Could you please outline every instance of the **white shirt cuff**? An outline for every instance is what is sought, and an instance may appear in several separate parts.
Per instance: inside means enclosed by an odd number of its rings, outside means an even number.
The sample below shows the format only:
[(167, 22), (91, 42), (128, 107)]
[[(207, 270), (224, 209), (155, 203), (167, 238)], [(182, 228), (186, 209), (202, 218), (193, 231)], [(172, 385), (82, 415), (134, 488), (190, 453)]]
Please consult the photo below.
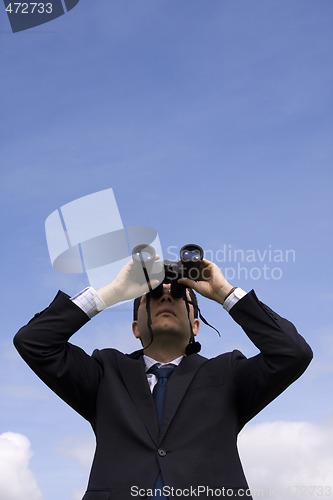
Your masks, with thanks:
[(238, 287), (224, 300), (223, 307), (227, 312), (230, 312), (231, 308), (242, 298), (247, 294), (244, 290)]
[(94, 288), (88, 287), (83, 290), (71, 298), (72, 301), (85, 312), (90, 319), (94, 316), (101, 311), (107, 307), (104, 302)]

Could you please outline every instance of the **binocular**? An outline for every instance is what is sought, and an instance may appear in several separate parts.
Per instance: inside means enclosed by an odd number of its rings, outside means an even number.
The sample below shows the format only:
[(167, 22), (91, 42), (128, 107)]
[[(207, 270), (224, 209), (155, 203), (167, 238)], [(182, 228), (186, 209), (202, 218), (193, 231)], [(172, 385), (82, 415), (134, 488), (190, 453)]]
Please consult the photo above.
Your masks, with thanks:
[[(188, 244), (182, 247), (180, 251), (180, 259), (178, 262), (167, 260), (157, 263), (155, 259), (156, 253), (153, 246), (142, 244), (135, 247), (132, 251), (132, 256), (135, 266), (142, 266), (149, 288), (151, 297), (158, 298), (162, 296), (163, 292), (163, 284), (171, 284), (171, 293), (173, 297), (178, 298), (184, 297), (187, 288), (177, 282), (179, 278), (189, 278), (195, 281), (200, 280), (201, 270), (201, 265), (203, 257), (203, 249), (199, 246), (195, 244)], [(160, 280), (161, 276), (161, 265), (164, 269), (164, 279), (156, 288), (152, 289), (149, 282), (155, 278)]]

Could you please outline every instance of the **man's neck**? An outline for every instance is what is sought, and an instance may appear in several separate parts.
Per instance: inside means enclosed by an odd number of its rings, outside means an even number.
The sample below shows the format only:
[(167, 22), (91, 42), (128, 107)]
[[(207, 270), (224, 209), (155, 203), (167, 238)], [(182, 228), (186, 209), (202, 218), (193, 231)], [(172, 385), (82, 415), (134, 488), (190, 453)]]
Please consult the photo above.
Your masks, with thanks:
[(174, 346), (167, 346), (169, 347), (155, 345), (155, 346), (151, 345), (145, 349), (143, 349), (143, 353), (153, 359), (161, 363), (167, 363), (172, 361), (176, 359), (185, 354), (185, 347), (177, 348)]

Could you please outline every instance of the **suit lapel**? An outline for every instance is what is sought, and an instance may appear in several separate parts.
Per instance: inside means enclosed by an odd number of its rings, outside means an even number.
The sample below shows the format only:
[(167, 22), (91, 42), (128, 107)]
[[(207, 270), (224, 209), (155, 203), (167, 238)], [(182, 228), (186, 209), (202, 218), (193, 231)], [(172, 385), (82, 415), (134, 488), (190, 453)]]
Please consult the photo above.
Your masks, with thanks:
[(159, 428), (154, 401), (147, 381), (144, 362), (142, 355), (142, 351), (136, 351), (135, 353), (125, 356), (122, 360), (123, 362), (119, 364), (119, 369), (126, 387), (137, 411), (145, 425), (152, 439), (156, 445), (158, 444)]
[(123, 380), (137, 411), (145, 425), (153, 441), (157, 445), (162, 440), (193, 378), (198, 370), (207, 360), (207, 359), (197, 354), (193, 354), (185, 357), (173, 373), (168, 382), (164, 406), (163, 417), (161, 429), (159, 429), (155, 405), (146, 377), (144, 361), (142, 355), (142, 351), (137, 351), (124, 357), (119, 367)]
[(198, 370), (207, 360), (207, 359), (197, 354), (192, 354), (184, 358), (172, 374), (168, 382), (164, 406), (162, 423), (160, 431), (159, 440), (161, 442), (187, 390), (190, 383)]

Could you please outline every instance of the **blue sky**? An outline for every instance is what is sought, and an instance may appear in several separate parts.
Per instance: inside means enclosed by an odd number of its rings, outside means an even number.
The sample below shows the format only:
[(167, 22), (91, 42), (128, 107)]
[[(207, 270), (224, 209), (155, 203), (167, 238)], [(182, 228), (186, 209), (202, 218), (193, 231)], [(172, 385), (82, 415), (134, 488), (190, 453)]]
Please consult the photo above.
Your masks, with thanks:
[[(292, 321), (314, 349), (315, 358), (304, 376), (251, 422), (244, 446), (245, 457), (253, 429), (264, 433), (263, 424), (281, 422), (280, 436), (292, 435), (296, 428), (310, 440), (332, 434), (333, 406), (328, 394), (332, 394), (332, 210), (332, 2), (328, 0), (259, 0), (248, 2), (237, 0), (184, 0), (177, 2), (158, 0), (116, 0), (107, 2), (82, 0), (70, 13), (40, 27), (14, 34), (1, 6), (0, 44), (1, 58), (1, 201), (2, 267), (1, 390), (0, 434), (8, 432), (28, 437), (33, 454), (28, 467), (44, 500), (79, 499), (88, 478), (91, 435), (88, 424), (51, 393), (24, 364), (11, 345), (15, 331), (49, 303), (59, 288), (72, 295), (88, 284), (84, 276), (56, 273), (50, 264), (44, 232), (44, 220), (57, 208), (77, 198), (112, 187), (124, 225), (146, 225), (157, 229), (166, 258), (169, 246), (195, 242), (214, 254), (226, 244), (237, 250), (294, 249), (296, 261), (265, 264), (281, 268), (281, 279), (246, 279), (245, 273), (232, 283), (248, 290), (254, 288), (261, 300)], [(130, 332), (131, 310), (125, 306), (100, 314), (75, 336), (74, 341), (90, 352), (96, 347), (114, 346), (127, 352), (138, 347)], [(250, 356), (256, 351), (239, 328), (218, 305), (202, 299), (203, 315), (223, 333), (221, 338), (204, 326), (200, 335), (204, 355), (212, 356), (237, 347)], [(264, 263), (242, 263), (249, 270)], [(249, 466), (245, 470), (257, 481)], [(318, 460), (312, 448), (309, 457)]]

